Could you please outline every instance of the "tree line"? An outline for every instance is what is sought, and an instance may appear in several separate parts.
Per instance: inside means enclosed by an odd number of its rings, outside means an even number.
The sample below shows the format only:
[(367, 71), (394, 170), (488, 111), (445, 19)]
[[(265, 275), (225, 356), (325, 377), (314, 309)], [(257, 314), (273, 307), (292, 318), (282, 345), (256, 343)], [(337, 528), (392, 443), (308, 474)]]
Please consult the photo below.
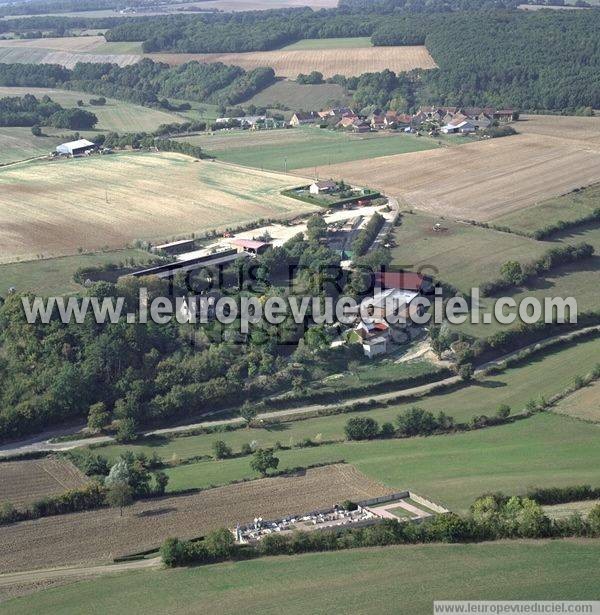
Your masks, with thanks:
[(79, 90), (149, 106), (164, 106), (166, 97), (225, 105), (233, 105), (249, 98), (275, 81), (275, 74), (272, 68), (258, 68), (248, 71), (236, 66), (228, 66), (221, 63), (202, 64), (197, 62), (191, 62), (175, 67), (162, 63), (156, 63), (149, 59), (145, 59), (138, 63), (124, 68), (110, 63), (77, 63), (72, 70), (56, 65), (28, 64), (0, 64), (0, 86), (14, 86), (57, 87)]

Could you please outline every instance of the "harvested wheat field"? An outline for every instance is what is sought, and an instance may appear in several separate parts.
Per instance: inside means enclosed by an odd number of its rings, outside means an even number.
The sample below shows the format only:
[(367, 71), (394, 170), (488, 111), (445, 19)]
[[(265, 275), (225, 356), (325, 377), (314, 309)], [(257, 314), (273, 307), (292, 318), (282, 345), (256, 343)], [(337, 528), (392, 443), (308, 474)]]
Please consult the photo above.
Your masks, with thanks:
[(40, 161), (20, 164), (0, 169), (0, 262), (9, 262), (25, 258), (56, 256), (76, 253), (78, 249), (93, 250), (105, 247), (122, 248), (136, 240), (167, 240), (179, 235), (242, 224), (262, 218), (283, 218), (316, 208), (296, 200), (281, 196), (280, 191), (296, 184), (298, 179), (276, 173), (238, 167), (219, 162), (201, 161), (180, 154), (130, 152), (121, 154), (64, 160)]
[(87, 482), (87, 478), (68, 460), (49, 457), (48, 458), (0, 463), (0, 502), (10, 502), (17, 507), (51, 495), (57, 495), (67, 490), (83, 486)]
[(121, 518), (118, 510), (106, 509), (46, 518), (0, 527), (0, 542), (5, 548), (0, 551), (0, 572), (6, 572), (59, 565), (109, 561), (116, 556), (156, 548), (169, 536), (188, 538), (197, 537), (220, 527), (233, 527), (238, 523), (248, 522), (257, 516), (267, 519), (306, 512), (330, 506), (348, 499), (359, 500), (389, 494), (390, 490), (359, 473), (354, 467), (342, 463), (308, 470), (293, 476), (262, 479), (208, 490), (193, 494), (139, 502), (127, 509)]
[(174, 65), (182, 64), (194, 60), (201, 62), (221, 62), (225, 64), (240, 66), (245, 69), (252, 69), (265, 66), (272, 67), (278, 77), (296, 78), (299, 73), (309, 73), (315, 70), (321, 72), (326, 78), (338, 74), (349, 76), (356, 76), (366, 72), (378, 72), (387, 68), (396, 72), (409, 71), (416, 68), (430, 69), (437, 67), (425, 46), (397, 46), (395, 47), (375, 47), (336, 49), (279, 50), (260, 52), (205, 54), (174, 54), (170, 53), (146, 54), (152, 59)]
[[(440, 216), (491, 222), (501, 216), (533, 205), (548, 198), (600, 181), (600, 118), (584, 118), (532, 116), (525, 121), (514, 123), (519, 135), (466, 144), (459, 147), (436, 149), (327, 166), (326, 175), (345, 179), (359, 185), (368, 185), (400, 199), (401, 205), (413, 207)], [(306, 175), (315, 169), (299, 169), (297, 174)]]

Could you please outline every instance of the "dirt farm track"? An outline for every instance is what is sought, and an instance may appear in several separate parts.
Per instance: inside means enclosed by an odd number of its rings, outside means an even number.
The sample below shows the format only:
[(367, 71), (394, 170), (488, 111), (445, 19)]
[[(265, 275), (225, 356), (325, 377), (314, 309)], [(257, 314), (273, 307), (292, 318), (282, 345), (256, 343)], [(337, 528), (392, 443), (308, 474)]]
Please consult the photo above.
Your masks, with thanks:
[(361, 474), (350, 465), (338, 464), (309, 470), (294, 476), (262, 479), (203, 491), (189, 495), (175, 496), (138, 502), (126, 510), (121, 518), (118, 510), (106, 509), (45, 518), (0, 527), (0, 573), (51, 566), (111, 561), (114, 556), (158, 547), (169, 536), (192, 538), (221, 527), (234, 527), (237, 522), (247, 522), (258, 516), (268, 519), (306, 512), (340, 503), (346, 499), (361, 500), (388, 494), (393, 492)]
[(20, 259), (74, 254), (81, 248), (88, 250), (123, 247), (137, 240), (159, 240), (248, 222), (262, 218), (280, 218), (311, 210), (315, 207), (280, 195), (281, 190), (294, 185), (298, 178), (275, 173), (237, 167), (218, 162), (196, 160), (179, 154), (163, 153), (129, 153), (68, 160), (39, 161), (0, 168), (0, 263)]
[[(547, 198), (566, 193), (574, 189), (600, 181), (600, 118), (547, 116), (529, 116), (514, 124), (519, 135), (478, 142), (452, 147), (370, 159), (334, 165), (320, 169), (321, 174), (344, 179), (359, 185), (369, 185), (399, 199), (401, 204), (442, 216), (483, 221), (491, 221), (500, 216), (532, 205)], [(297, 174), (305, 176), (312, 169), (298, 169)]]

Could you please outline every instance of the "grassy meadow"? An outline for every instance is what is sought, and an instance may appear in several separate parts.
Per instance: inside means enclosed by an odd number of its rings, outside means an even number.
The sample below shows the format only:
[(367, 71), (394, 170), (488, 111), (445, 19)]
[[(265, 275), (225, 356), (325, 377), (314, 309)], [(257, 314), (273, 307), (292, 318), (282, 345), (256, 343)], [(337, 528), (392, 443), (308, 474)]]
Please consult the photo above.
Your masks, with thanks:
[(287, 50), (302, 50), (325, 49), (340, 49), (373, 47), (370, 37), (347, 37), (345, 38), (306, 39), (304, 39), (281, 48)]
[[(102, 446), (93, 450), (113, 460), (126, 450), (151, 454), (155, 452), (167, 461), (181, 461), (202, 455), (212, 455), (212, 443), (222, 439), (237, 453), (246, 442), (261, 447), (273, 446), (277, 441), (286, 446), (298, 444), (307, 437), (314, 441), (339, 440), (340, 444), (278, 452), (283, 467), (343, 459), (353, 463), (357, 460), (376, 465), (372, 476), (394, 487), (419, 490), (410, 478), (386, 481), (385, 464), (398, 465), (396, 461), (390, 463), (389, 456), (399, 455), (398, 461), (419, 466), (431, 456), (420, 476), (423, 481), (433, 480), (437, 471), (443, 471), (439, 463), (438, 448), (454, 453), (467, 443), (473, 450), (468, 453), (474, 455), (486, 442), (494, 442), (498, 456), (504, 447), (509, 445), (513, 431), (527, 434), (521, 445), (533, 439), (542, 450), (547, 438), (554, 439), (554, 429), (563, 424), (551, 421), (562, 418), (543, 415), (509, 425), (464, 434), (404, 440), (389, 440), (366, 443), (343, 443), (345, 422), (355, 416), (369, 416), (381, 423), (395, 420), (397, 415), (415, 405), (435, 413), (442, 411), (461, 421), (482, 414), (492, 415), (500, 404), (507, 403), (516, 412), (523, 409), (528, 400), (542, 395), (548, 397), (572, 385), (575, 377), (590, 372), (600, 357), (600, 340), (595, 339), (541, 355), (522, 366), (511, 368), (499, 375), (487, 376), (470, 386), (379, 409), (287, 422), (260, 429), (241, 429), (236, 431), (174, 438), (155, 438), (143, 444)], [(221, 461), (205, 461), (171, 468), (169, 490), (220, 484), (236, 479), (252, 477), (247, 457)], [(564, 418), (564, 426), (577, 434), (588, 429), (584, 424)], [(476, 462), (473, 468), (452, 468), (459, 475), (462, 470), (468, 476), (478, 472)], [(433, 497), (438, 494), (426, 491), (422, 494)], [(477, 488), (482, 485), (481, 477), (477, 476)], [(540, 431), (531, 425), (542, 426)], [(437, 497), (446, 497), (445, 491)], [(530, 385), (536, 383), (535, 391)]]
[[(294, 110), (302, 109), (309, 110), (319, 110), (333, 104), (350, 104), (351, 98), (339, 84), (300, 84), (294, 81), (286, 80), (280, 80), (262, 90), (243, 105), (253, 104), (259, 107), (273, 108), (277, 106), (282, 106)], [(274, 108), (274, 112), (281, 112)], [(287, 115), (291, 116), (291, 110)]]
[(494, 219), (495, 224), (504, 226), (520, 231), (532, 232), (544, 226), (561, 221), (570, 222), (591, 213), (600, 206), (600, 183), (543, 201), (537, 205), (527, 208)]
[[(599, 542), (592, 540), (556, 541), (516, 541), (478, 544), (398, 546), (264, 558), (256, 560), (180, 569), (121, 573), (50, 589), (5, 603), (2, 611), (7, 615), (17, 615), (35, 612), (94, 615), (126, 610), (133, 615), (154, 612), (188, 614), (200, 611), (233, 614), (248, 610), (267, 614), (286, 613), (290, 614), (350, 612), (378, 615), (397, 612), (400, 604), (404, 615), (421, 615), (432, 611), (432, 601), (446, 599), (557, 599), (597, 599), (596, 565)], [(264, 582), (267, 578), (278, 582)]]
[(9, 288), (13, 287), (19, 291), (32, 291), (46, 296), (70, 294), (82, 290), (81, 286), (73, 280), (74, 273), (81, 267), (100, 265), (110, 263), (118, 263), (133, 259), (137, 262), (149, 262), (153, 256), (144, 250), (132, 249), (125, 249), (103, 252), (99, 252), (40, 260), (29, 261), (0, 265), (0, 296), (4, 296)]
[[(600, 427), (550, 413), (543, 413), (507, 425), (450, 435), (342, 443), (277, 452), (280, 469), (344, 460), (365, 474), (391, 488), (412, 490), (457, 512), (465, 512), (473, 500), (483, 493), (491, 491), (521, 493), (534, 486), (565, 486), (575, 484), (600, 484)], [(257, 476), (250, 469), (248, 456), (220, 461), (205, 461), (167, 469), (170, 480), (168, 487), (171, 491), (193, 487), (202, 488)]]
[(437, 140), (426, 138), (417, 138), (413, 135), (398, 134), (370, 133), (359, 135), (310, 127), (297, 129), (261, 131), (222, 131), (211, 136), (210, 134), (181, 138), (200, 147), (221, 160), (251, 167), (281, 171), (289, 170), (307, 167), (317, 167), (321, 176), (327, 175), (327, 166), (335, 163), (424, 150), (438, 147)]
[[(392, 265), (408, 270), (416, 270), (431, 275), (451, 284), (463, 292), (488, 280), (499, 277), (502, 264), (510, 259), (524, 262), (539, 257), (550, 248), (548, 244), (512, 234), (495, 231), (451, 220), (418, 213), (402, 215), (401, 225), (396, 229), (394, 236), (396, 245), (392, 251)], [(432, 231), (435, 223), (441, 224), (443, 230), (438, 232)]]

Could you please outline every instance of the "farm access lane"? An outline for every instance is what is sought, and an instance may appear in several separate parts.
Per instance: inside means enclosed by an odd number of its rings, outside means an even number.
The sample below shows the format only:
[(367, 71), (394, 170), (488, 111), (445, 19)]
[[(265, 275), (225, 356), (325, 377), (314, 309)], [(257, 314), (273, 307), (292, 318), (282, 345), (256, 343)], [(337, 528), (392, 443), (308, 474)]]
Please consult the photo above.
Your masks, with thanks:
[[(441, 380), (411, 388), (353, 398), (331, 404), (315, 404), (258, 414), (256, 418), (260, 420), (289, 417), (305, 414), (312, 414), (324, 410), (349, 406), (356, 403), (372, 400), (381, 401), (427, 393), (440, 386), (448, 386), (460, 382), (460, 376), (452, 376)], [(62, 431), (57, 429), (39, 434), (33, 438), (0, 445), (0, 457), (40, 452), (57, 452), (115, 440), (112, 436), (100, 436), (60, 442), (50, 442), (49, 438), (76, 434), (82, 431), (83, 426)], [(546, 339), (526, 346), (483, 364), (475, 370), (475, 375), (481, 375), (487, 368), (496, 366), (524, 351), (541, 348), (560, 340), (567, 340), (584, 333), (594, 331), (600, 335), (600, 326), (591, 326), (564, 334), (550, 337)], [(221, 425), (234, 425), (244, 422), (240, 417), (197, 422), (142, 432), (144, 436), (177, 434), (190, 430)], [(204, 416), (216, 416), (226, 411), (217, 411)]]

